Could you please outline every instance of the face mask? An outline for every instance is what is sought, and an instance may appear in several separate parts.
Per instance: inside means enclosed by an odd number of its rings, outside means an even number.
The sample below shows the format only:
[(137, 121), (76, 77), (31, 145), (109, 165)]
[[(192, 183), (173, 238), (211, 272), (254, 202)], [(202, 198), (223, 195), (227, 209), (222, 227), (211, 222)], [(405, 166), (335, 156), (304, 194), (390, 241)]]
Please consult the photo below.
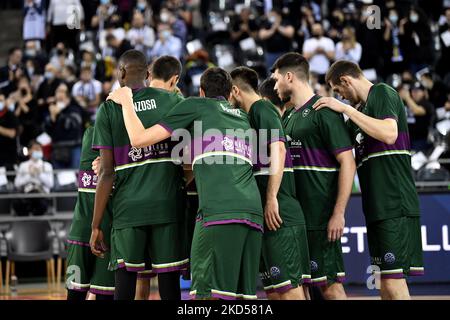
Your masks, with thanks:
[(396, 24), (398, 20), (398, 16), (396, 15), (393, 15), (389, 16), (389, 18), (392, 23)]
[(169, 20), (169, 14), (168, 14), (164, 12), (165, 13), (161, 13), (160, 18), (162, 22), (168, 22)]
[(276, 22), (276, 17), (274, 16), (270, 16), (269, 21), (271, 22), (269, 23), (273, 23), (272, 24)]
[(15, 110), (15, 103), (12, 103), (8, 105), (8, 107), (9, 111), (14, 112)]
[(410, 14), (410, 18), (411, 22), (416, 23), (418, 22), (419, 18), (420, 17), (416, 14)]
[(27, 56), (34, 57), (36, 56), (36, 50), (34, 49), (26, 49), (25, 51), (25, 55)]
[(109, 0), (102, 0), (99, 2), (103, 5), (105, 5), (109, 3)]
[(31, 155), (32, 158), (36, 160), (41, 160), (43, 157), (43, 152), (41, 151), (33, 151)]
[(57, 108), (61, 111), (62, 110), (66, 107), (66, 104), (64, 102), (60, 101), (59, 100), (56, 104)]
[(46, 79), (51, 80), (55, 77), (54, 76), (53, 72), (48, 71), (44, 73), (46, 74), (44, 75)]
[(34, 68), (27, 68), (27, 71), (30, 76), (34, 74)]
[(0, 112), (4, 110), (4, 106), (5, 106), (4, 102), (0, 102)]
[(144, 3), (138, 3), (137, 5), (137, 9), (141, 11), (145, 11), (146, 7), (146, 4)]
[(171, 36), (171, 32), (167, 30), (165, 30), (161, 32), (161, 34), (162, 38), (166, 39), (170, 37)]

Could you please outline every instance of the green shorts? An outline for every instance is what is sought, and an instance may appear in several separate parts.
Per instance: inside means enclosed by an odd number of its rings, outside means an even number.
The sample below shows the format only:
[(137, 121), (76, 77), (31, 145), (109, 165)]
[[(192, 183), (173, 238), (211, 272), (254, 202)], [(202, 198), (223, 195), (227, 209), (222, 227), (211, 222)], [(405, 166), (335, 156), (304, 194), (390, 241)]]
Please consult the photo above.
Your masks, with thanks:
[(198, 221), (195, 227), (191, 255), (192, 263), (191, 261), (192, 284), (190, 295), (198, 299), (213, 298), (217, 298), (225, 300), (232, 300), (240, 298), (247, 299), (257, 299), (256, 292), (256, 284), (261, 251), (262, 233), (256, 229), (243, 224), (231, 224), (215, 225), (204, 227), (202, 221)]
[(311, 282), (310, 262), (306, 227), (303, 225), (284, 227), (275, 231), (266, 231), (263, 236), (262, 247), (262, 252), (260, 268), (260, 274), (266, 293), (270, 293), (275, 292), (282, 293), (288, 290)]
[(405, 275), (416, 276), (424, 274), (420, 217), (410, 217), (406, 216), (404, 217), (394, 218), (375, 222), (367, 226), (367, 232), (369, 249), (372, 265), (377, 266), (381, 273), (381, 278), (404, 278)]
[(308, 242), (310, 258), (311, 278), (312, 276), (311, 283), (314, 286), (323, 286), (330, 285), (337, 282), (342, 284), (345, 280), (345, 272), (342, 252), (341, 241), (339, 240), (332, 242), (328, 242), (327, 231), (325, 230), (307, 230), (308, 238)]
[(89, 291), (94, 294), (107, 295), (114, 295), (115, 279), (114, 272), (108, 271), (109, 253), (105, 253), (104, 258), (99, 258), (92, 254), (89, 243), (86, 243), (78, 241), (68, 240), (68, 248), (66, 280), (66, 285), (67, 289), (78, 291)]
[(111, 257), (110, 270), (115, 270), (119, 268), (126, 268), (127, 271), (134, 272), (141, 272), (141, 275), (152, 271), (156, 274), (161, 273), (179, 271), (186, 269), (189, 262), (188, 256), (185, 247), (182, 223), (169, 223), (163, 224), (117, 229), (113, 228), (111, 234)]
[[(192, 242), (198, 212), (198, 197), (195, 195), (189, 195), (188, 193), (187, 199), (186, 214), (185, 225), (186, 223), (185, 230), (186, 239), (185, 241), (187, 251), (190, 255)], [(187, 268), (189, 269), (182, 272), (183, 278), (185, 280), (190, 280), (190, 267)]]

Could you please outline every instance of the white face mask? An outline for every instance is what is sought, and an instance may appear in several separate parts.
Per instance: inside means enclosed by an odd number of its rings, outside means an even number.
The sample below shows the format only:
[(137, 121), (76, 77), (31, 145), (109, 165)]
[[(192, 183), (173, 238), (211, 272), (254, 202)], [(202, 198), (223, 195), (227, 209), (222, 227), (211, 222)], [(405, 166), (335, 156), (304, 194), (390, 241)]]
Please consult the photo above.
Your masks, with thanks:
[(4, 110), (5, 104), (4, 102), (0, 102), (0, 112)]
[(8, 105), (8, 109), (12, 112), (16, 111), (15, 110), (15, 103), (11, 103)]
[(64, 109), (66, 106), (65, 102), (61, 101), (58, 101), (56, 104), (57, 107), (60, 111)]
[(419, 18), (419, 16), (417, 14), (413, 13), (411, 13), (409, 19), (410, 17), (411, 22), (414, 23), (418, 22)]

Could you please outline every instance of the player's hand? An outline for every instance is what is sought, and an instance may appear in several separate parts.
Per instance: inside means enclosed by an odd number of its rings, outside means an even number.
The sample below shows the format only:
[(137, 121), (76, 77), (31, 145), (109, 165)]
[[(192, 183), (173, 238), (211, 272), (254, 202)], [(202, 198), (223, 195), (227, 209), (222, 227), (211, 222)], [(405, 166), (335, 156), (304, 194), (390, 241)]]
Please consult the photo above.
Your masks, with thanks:
[(105, 257), (104, 256), (104, 254), (107, 250), (107, 247), (104, 242), (104, 238), (103, 233), (101, 229), (95, 228), (97, 229), (92, 229), (90, 241), (90, 247), (93, 254), (101, 258)]
[(128, 87), (124, 86), (117, 89), (112, 92), (108, 95), (107, 100), (111, 100), (120, 105), (122, 105), (131, 100), (132, 100), (132, 90)]
[(351, 108), (351, 106), (341, 102), (338, 100), (332, 97), (323, 97), (316, 101), (316, 102), (313, 106), (313, 108), (317, 111), (321, 109), (326, 107), (340, 113), (344, 113), (345, 112), (347, 108)]
[(92, 163), (92, 170), (94, 171), (95, 175), (99, 176), (98, 175), (100, 170), (100, 157), (97, 157)]
[(280, 228), (283, 222), (279, 214), (279, 206), (276, 197), (272, 199), (267, 199), (266, 204), (264, 210), (264, 216), (266, 224), (271, 231), (275, 231)]
[(342, 237), (345, 224), (345, 219), (344, 214), (338, 213), (333, 213), (333, 214), (328, 223), (327, 230), (328, 241), (333, 242), (338, 240)]

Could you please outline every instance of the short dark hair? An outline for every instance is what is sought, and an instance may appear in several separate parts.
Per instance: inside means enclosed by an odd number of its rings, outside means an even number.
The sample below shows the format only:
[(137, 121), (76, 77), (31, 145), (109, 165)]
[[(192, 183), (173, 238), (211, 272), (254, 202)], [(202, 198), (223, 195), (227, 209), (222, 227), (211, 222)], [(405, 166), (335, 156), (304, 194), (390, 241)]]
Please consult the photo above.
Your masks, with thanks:
[(274, 64), (271, 68), (272, 74), (277, 68), (280, 73), (284, 74), (289, 71), (295, 74), (300, 80), (307, 81), (309, 80), (309, 63), (303, 55), (294, 52), (290, 52), (285, 54), (278, 58)]
[(179, 60), (172, 56), (166, 55), (160, 57), (153, 62), (150, 68), (151, 72), (152, 78), (161, 79), (164, 81), (167, 81), (174, 76), (179, 76), (182, 70), (182, 66)]
[(266, 98), (270, 101), (276, 106), (281, 107), (283, 106), (283, 102), (282, 102), (274, 88), (275, 84), (276, 84), (276, 80), (270, 77), (263, 81), (259, 87), (259, 91), (262, 97)]
[(200, 81), (200, 87), (204, 92), (206, 97), (212, 98), (215, 97), (221, 97), (228, 98), (231, 92), (232, 84), (232, 80), (230, 74), (223, 69), (218, 67), (211, 67), (206, 70), (202, 75)]
[(42, 147), (42, 145), (36, 140), (31, 140), (28, 145), (29, 150), (30, 149), (34, 146), (36, 145)]
[(22, 49), (21, 48), (16, 46), (17, 47), (13, 47), (8, 50), (8, 57), (10, 57), (12, 55), (18, 50), (22, 51)]
[(245, 91), (249, 91), (254, 90), (252, 91), (258, 92), (258, 76), (257, 72), (250, 68), (241, 66), (236, 68), (230, 72), (230, 75), (232, 79), (233, 84), (238, 86), (241, 89)]
[(140, 50), (130, 49), (125, 52), (121, 55), (119, 60), (122, 64), (126, 66), (126, 70), (133, 73), (134, 76), (138, 77), (142, 77), (143, 79), (147, 78), (148, 66), (146, 57)]
[(327, 84), (331, 83), (338, 86), (341, 82), (340, 78), (343, 76), (350, 76), (354, 78), (359, 78), (363, 76), (363, 72), (357, 64), (349, 61), (343, 60), (338, 60), (332, 64), (325, 76), (325, 80)]

